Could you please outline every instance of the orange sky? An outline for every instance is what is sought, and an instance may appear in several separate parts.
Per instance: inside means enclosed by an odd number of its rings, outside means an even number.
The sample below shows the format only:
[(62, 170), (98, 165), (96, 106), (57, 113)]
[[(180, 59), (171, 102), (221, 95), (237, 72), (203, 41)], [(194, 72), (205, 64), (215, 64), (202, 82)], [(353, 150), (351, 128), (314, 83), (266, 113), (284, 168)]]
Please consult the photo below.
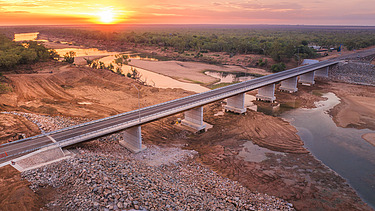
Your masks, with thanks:
[(143, 23), (172, 24), (184, 23), (185, 24), (308, 24), (331, 25), (375, 25), (375, 5), (374, 0), (311, 0), (307, 1), (293, 0), (231, 0), (233, 1), (221, 0), (205, 1), (199, 0), (187, 0), (183, 1), (175, 0), (166, 0), (162, 1), (148, 0), (68, 0), (0, 0), (0, 25), (64, 25), (77, 24), (100, 23), (104, 20), (114, 23)]

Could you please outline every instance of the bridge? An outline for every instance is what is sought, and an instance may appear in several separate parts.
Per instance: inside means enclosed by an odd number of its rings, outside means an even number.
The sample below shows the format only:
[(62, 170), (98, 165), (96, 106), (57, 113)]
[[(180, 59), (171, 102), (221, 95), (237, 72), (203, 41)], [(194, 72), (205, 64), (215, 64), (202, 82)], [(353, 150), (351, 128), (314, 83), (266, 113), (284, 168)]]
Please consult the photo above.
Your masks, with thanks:
[(315, 76), (328, 76), (328, 72), (330, 67), (340, 62), (339, 60), (328, 60), (287, 70), (280, 72), (220, 88), (155, 105), (89, 122), (16, 141), (0, 145), (0, 166), (5, 164), (17, 158), (28, 156), (29, 153), (34, 154), (48, 150), (55, 150), (56, 153), (62, 153), (62, 148), (119, 132), (123, 132), (123, 139), (119, 143), (133, 152), (139, 152), (146, 147), (142, 145), (141, 130), (141, 125), (169, 116), (182, 112), (184, 112), (184, 120), (182, 120), (182, 124), (193, 128), (198, 131), (204, 130), (206, 126), (203, 121), (203, 106), (220, 100), (227, 99), (226, 111), (231, 111), (240, 114), (246, 112), (244, 101), (245, 93), (252, 90), (258, 89), (257, 100), (274, 102), (275, 98), (275, 85), (281, 81), (280, 89), (291, 93), (298, 91), (297, 84), (298, 82), (309, 85), (313, 85)]

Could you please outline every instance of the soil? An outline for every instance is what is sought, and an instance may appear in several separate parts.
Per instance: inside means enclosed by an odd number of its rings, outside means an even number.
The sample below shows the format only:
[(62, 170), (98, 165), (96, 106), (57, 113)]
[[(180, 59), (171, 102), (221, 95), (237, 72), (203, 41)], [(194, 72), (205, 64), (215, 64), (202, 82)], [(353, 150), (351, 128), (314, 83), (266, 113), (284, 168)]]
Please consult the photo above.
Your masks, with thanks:
[(10, 74), (5, 76), (11, 81), (14, 91), (2, 95), (0, 102), (3, 110), (14, 111), (14, 110), (49, 115), (58, 115), (74, 117), (84, 117), (92, 119), (97, 119), (136, 109), (138, 109), (138, 91), (133, 86), (137, 86), (140, 91), (140, 100), (141, 108), (192, 94), (181, 89), (165, 89), (161, 90), (153, 87), (142, 86), (133, 80), (118, 75), (108, 70), (102, 70), (66, 65), (59, 62), (47, 62), (44, 67), (39, 67), (35, 74)]
[(8, 211), (9, 210), (17, 210), (21, 211), (22, 210), (26, 211), (31, 210), (38, 210), (43, 207), (46, 201), (44, 200), (48, 198), (47, 188), (43, 193), (34, 193), (28, 186), (31, 184), (27, 181), (21, 179), (20, 172), (8, 165), (0, 168), (0, 210)]
[(40, 131), (37, 125), (29, 121), (24, 117), (10, 114), (0, 114), (0, 144), (6, 143), (10, 140), (14, 141), (13, 140), (13, 137), (23, 133), (24, 134), (28, 137), (40, 134)]

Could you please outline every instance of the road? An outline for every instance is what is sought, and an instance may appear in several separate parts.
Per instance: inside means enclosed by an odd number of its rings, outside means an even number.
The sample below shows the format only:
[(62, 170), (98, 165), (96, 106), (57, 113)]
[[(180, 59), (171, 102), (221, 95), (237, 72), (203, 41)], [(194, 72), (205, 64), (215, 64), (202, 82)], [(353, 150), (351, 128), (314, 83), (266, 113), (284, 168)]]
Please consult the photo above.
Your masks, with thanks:
[[(302, 66), (284, 71), (243, 82), (220, 88), (163, 103), (152, 106), (105, 118), (70, 127), (40, 135), (0, 145), (0, 164), (15, 158), (16, 157), (39, 149), (51, 145), (56, 144), (62, 147), (93, 139), (121, 131), (127, 128), (143, 124), (196, 107), (201, 106), (239, 94), (249, 91), (271, 84), (275, 83), (322, 68), (333, 65), (340, 61), (334, 60), (329, 60), (314, 64)], [(141, 112), (141, 119), (139, 119), (139, 112)]]

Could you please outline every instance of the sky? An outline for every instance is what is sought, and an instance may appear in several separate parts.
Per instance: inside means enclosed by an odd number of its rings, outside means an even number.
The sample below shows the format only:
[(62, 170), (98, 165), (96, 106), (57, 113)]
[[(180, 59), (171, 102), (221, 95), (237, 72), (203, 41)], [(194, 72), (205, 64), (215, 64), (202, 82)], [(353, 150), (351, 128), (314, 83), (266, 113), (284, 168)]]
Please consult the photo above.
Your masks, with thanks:
[(375, 0), (369, 0), (283, 0), (183, 0), (164, 0), (158, 1), (150, 0), (39, 0), (0, 0), (0, 25), (60, 25), (83, 24), (112, 24), (116, 23), (139, 24), (277, 24), (300, 25), (352, 25), (375, 26)]

